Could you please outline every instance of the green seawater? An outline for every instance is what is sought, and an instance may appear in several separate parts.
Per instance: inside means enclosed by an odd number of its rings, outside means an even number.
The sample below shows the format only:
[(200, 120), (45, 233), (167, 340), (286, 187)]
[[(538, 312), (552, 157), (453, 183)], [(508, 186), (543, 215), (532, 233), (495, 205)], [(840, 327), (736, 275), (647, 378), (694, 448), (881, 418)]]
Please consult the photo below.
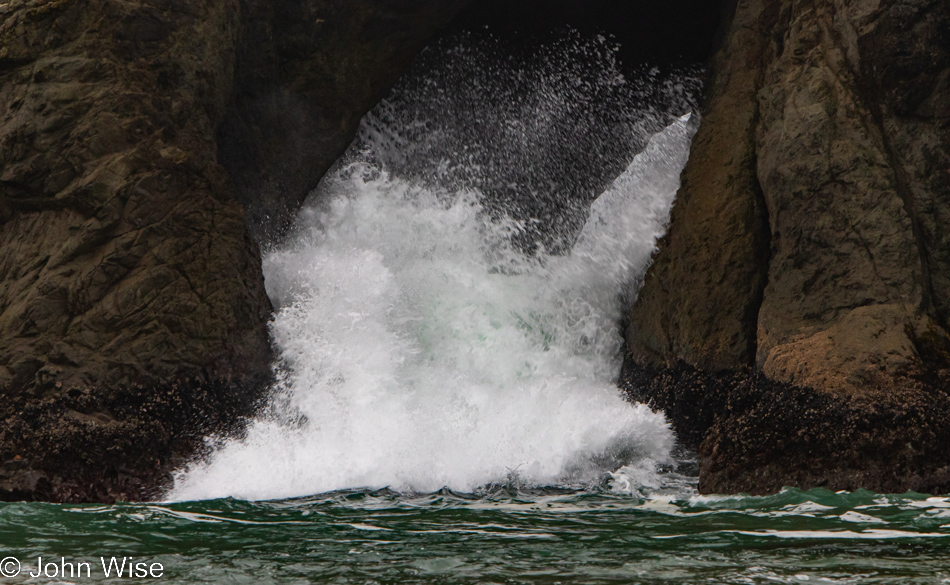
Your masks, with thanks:
[[(110, 506), (0, 503), (0, 556), (20, 559), (22, 570), (17, 578), (0, 579), (4, 583), (127, 583), (131, 582), (256, 584), (351, 583), (523, 583), (527, 584), (592, 583), (682, 584), (687, 583), (874, 583), (917, 584), (950, 583), (950, 497), (930, 497), (918, 494), (882, 495), (864, 491), (849, 493), (789, 490), (767, 497), (698, 496), (689, 489), (630, 496), (601, 491), (523, 490), (502, 486), (473, 496), (448, 491), (414, 496), (387, 491), (345, 491), (291, 500), (254, 503), (229, 499), (189, 503), (119, 504)], [(156, 578), (104, 578), (99, 558), (115, 556), (162, 564), (163, 574)], [(27, 573), (36, 571), (37, 556), (50, 563), (89, 561), (92, 576), (28, 578)]]

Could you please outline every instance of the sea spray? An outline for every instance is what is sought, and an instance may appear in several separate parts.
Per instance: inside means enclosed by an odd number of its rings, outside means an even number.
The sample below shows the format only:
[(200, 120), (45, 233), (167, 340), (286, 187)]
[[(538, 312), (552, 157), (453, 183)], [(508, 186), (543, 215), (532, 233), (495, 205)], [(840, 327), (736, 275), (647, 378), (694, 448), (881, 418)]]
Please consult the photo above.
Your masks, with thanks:
[(620, 72), (610, 40), (569, 33), (552, 44), (513, 52), (496, 39), (466, 34), (425, 51), (416, 66), (363, 122), (354, 144), (306, 202), (291, 233), (263, 257), (267, 290), (277, 310), (271, 329), (279, 355), (269, 406), (239, 440), (229, 440), (176, 477), (172, 499), (202, 499), (226, 495), (255, 500), (306, 495), (339, 489), (387, 486), (401, 491), (428, 492), (447, 487), (467, 493), (492, 482), (569, 486), (608, 485), (625, 492), (656, 484), (656, 465), (667, 461), (674, 439), (662, 415), (624, 401), (615, 386), (622, 354), (621, 317), (665, 227), (697, 120), (681, 114), (693, 110), (697, 77), (644, 69), (631, 81)]
[(433, 491), (445, 487), (465, 492), (514, 475), (530, 485), (578, 484), (631, 464), (639, 471), (667, 459), (674, 439), (662, 415), (624, 401), (614, 386), (622, 340), (618, 327), (623, 287), (643, 271), (658, 236), (662, 233), (687, 155), (693, 126), (686, 115), (657, 135), (598, 201), (571, 254), (560, 256), (527, 255), (509, 242), (520, 223), (483, 214), (477, 192), (440, 193), (388, 175), (384, 170), (359, 165), (343, 168), (333, 180), (333, 199), (315, 203), (300, 216), (305, 225), (293, 241), (264, 258), (268, 290), (279, 310), (271, 328), (280, 353), (280, 379), (270, 411), (251, 426), (244, 440), (231, 442), (177, 478), (172, 499), (201, 499), (228, 495), (251, 500), (290, 497), (355, 487), (388, 487), (409, 491)]
[[(646, 146), (648, 139), (685, 113), (696, 109), (702, 76), (691, 68), (663, 69), (647, 66), (627, 67), (617, 61), (617, 43), (602, 36), (588, 36), (568, 30), (544, 42), (508, 42), (495, 36), (470, 32), (448, 37), (427, 48), (386, 99), (365, 116), (345, 162), (366, 161), (396, 176), (442, 192), (477, 191), (483, 209), (497, 219), (508, 217), (522, 222), (522, 231), (511, 236), (522, 249), (565, 253), (584, 224), (591, 204)], [(316, 197), (333, 195), (324, 188)]]

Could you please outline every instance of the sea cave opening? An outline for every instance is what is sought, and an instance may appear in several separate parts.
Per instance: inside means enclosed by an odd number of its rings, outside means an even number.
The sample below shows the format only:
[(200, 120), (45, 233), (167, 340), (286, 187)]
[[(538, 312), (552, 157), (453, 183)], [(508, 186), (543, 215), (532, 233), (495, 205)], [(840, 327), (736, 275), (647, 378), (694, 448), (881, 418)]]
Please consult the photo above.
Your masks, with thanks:
[[(610, 3), (534, 5), (546, 17), (531, 21), (527, 7), (490, 3), (463, 13), (440, 35), (432, 40), (388, 93), (362, 120), (353, 142), (306, 200), (293, 225), (264, 255), (264, 279), (276, 312), (271, 328), (278, 354), (278, 379), (269, 408), (241, 440), (226, 444), (210, 458), (179, 477), (173, 496), (183, 498), (235, 495), (253, 499), (302, 495), (363, 485), (427, 492), (444, 487), (469, 492), (515, 474), (528, 485), (622, 485), (634, 490), (652, 482), (659, 467), (672, 462), (673, 436), (662, 415), (624, 401), (616, 385), (623, 349), (622, 321), (629, 287), (642, 274), (665, 227), (698, 120), (703, 60), (713, 43), (716, 27), (709, 25), (701, 43), (694, 30), (681, 47), (648, 25), (666, 10), (622, 13), (634, 26), (622, 30), (610, 25)], [(281, 470), (271, 469), (276, 457), (286, 461)]]

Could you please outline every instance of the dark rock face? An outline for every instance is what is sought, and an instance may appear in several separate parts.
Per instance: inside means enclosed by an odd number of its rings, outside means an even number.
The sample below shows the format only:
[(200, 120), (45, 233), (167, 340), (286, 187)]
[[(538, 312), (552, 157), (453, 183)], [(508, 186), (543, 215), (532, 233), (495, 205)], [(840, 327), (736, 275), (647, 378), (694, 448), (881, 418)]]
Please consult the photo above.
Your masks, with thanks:
[(901, 493), (910, 489), (925, 493), (947, 493), (950, 489), (950, 464), (945, 453), (950, 442), (950, 398), (944, 393), (913, 387), (887, 391), (870, 391), (850, 396), (839, 396), (824, 391), (770, 380), (763, 373), (750, 370), (700, 370), (683, 362), (668, 366), (648, 366), (627, 362), (623, 376), (623, 389), (629, 398), (666, 411), (682, 444), (700, 451), (700, 492), (772, 494), (789, 485), (852, 491), (870, 486), (881, 493)]
[(428, 34), (451, 17), (460, 2), (401, 3), (270, 1), (91, 0), (14, 0), (0, 6), (0, 397), (0, 499), (98, 500), (143, 498), (168, 478), (168, 470), (199, 448), (204, 433), (237, 432), (269, 381), (271, 354), (267, 328), (271, 307), (264, 290), (258, 245), (245, 226), (262, 235), (265, 213), (283, 222), (348, 143), (359, 119), (394, 80)]
[(756, 177), (756, 152), (754, 142), (756, 119), (756, 96), (767, 39), (759, 29), (759, 22), (764, 16), (760, 10), (747, 9), (736, 14), (728, 37), (712, 62), (704, 113), (672, 212), (670, 231), (660, 244), (661, 251), (646, 277), (646, 283), (633, 310), (627, 341), (632, 354), (646, 363), (663, 363), (680, 359), (704, 368), (742, 367), (751, 363), (755, 354), (755, 338), (758, 304), (766, 279), (770, 235), (764, 205)]
[[(929, 331), (946, 330), (947, 322), (937, 309), (948, 301), (947, 290), (934, 289), (932, 274), (945, 274), (950, 266), (940, 263), (940, 225), (946, 226), (950, 178), (948, 138), (950, 47), (937, 31), (950, 27), (950, 12), (945, 2), (890, 2), (870, 10), (870, 3), (797, 9), (785, 7), (778, 20), (789, 22), (782, 49), (770, 59), (759, 95), (758, 175), (769, 211), (773, 256), (758, 322), (757, 364), (770, 378), (842, 392), (860, 391), (869, 387), (900, 386), (923, 367), (913, 338)], [(885, 69), (893, 68), (895, 55), (914, 71), (915, 84), (924, 83), (931, 72), (931, 85), (917, 88), (893, 87), (899, 80)], [(913, 103), (902, 103), (908, 93), (917, 93)], [(908, 44), (906, 34), (918, 39)]]
[(268, 244), (283, 234), (306, 195), (316, 187), (319, 180), (352, 141), (361, 118), (395, 82), (430, 37), (448, 22), (469, 0), (439, 0), (376, 2), (369, 0), (241, 0), (246, 22), (237, 48), (238, 70), (235, 93), (219, 131), (219, 159), (235, 182), (237, 197), (247, 210), (247, 227), (258, 242)]
[(53, 499), (133, 497), (155, 467), (167, 464), (190, 416), (214, 416), (214, 402), (246, 403), (268, 376), (270, 354), (266, 320), (271, 307), (263, 289), (258, 249), (245, 232), (242, 207), (234, 200), (225, 171), (215, 163), (214, 131), (230, 95), (239, 14), (235, 3), (162, 0), (132, 3), (106, 0), (90, 2), (13, 1), (0, 9), (0, 328), (1, 462), (0, 497), (43, 497)]
[[(710, 420), (701, 450), (702, 488), (707, 491), (768, 490), (785, 484), (806, 487), (822, 484), (892, 491), (946, 488), (947, 439), (936, 430), (947, 423), (948, 347), (947, 233), (950, 180), (950, 9), (945, 2), (922, 0), (812, 3), (740, 1), (728, 35), (715, 59), (707, 109), (673, 214), (672, 225), (632, 314), (628, 337), (632, 372), (668, 371), (655, 393), (703, 395), (700, 387), (687, 390), (679, 373), (684, 364), (710, 372), (753, 368), (759, 386), (786, 390), (743, 393), (753, 401), (737, 400)], [(783, 404), (790, 413), (807, 409), (797, 427), (781, 414)], [(776, 428), (792, 434), (780, 441)], [(831, 441), (820, 449), (815, 436)], [(778, 450), (789, 456), (775, 464)]]
[(257, 249), (245, 234), (241, 209), (231, 195), (226, 174), (215, 162), (213, 132), (231, 89), (232, 46), (237, 24), (234, 6), (167, 2), (138, 6), (103, 1), (91, 7), (69, 2), (17, 2), (8, 5), (2, 32), (4, 58), (0, 89), (5, 109), (0, 134), (2, 232), (0, 266), (0, 335), (4, 348), (0, 363), (0, 383), (4, 391), (43, 394), (64, 386), (118, 385), (171, 379), (208, 370), (239, 377), (256, 375), (267, 364), (269, 353), (264, 319), (270, 308), (262, 287)]

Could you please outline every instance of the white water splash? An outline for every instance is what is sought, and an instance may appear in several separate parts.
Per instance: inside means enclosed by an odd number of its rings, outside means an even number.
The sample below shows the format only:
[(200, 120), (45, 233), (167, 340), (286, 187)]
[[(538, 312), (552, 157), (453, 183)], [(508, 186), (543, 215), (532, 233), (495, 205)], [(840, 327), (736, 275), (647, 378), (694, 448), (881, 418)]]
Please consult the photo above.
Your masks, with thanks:
[[(331, 201), (304, 209), (299, 235), (291, 244), (265, 257), (267, 288), (278, 310), (272, 329), (283, 366), (270, 412), (252, 424), (244, 440), (232, 442), (177, 477), (171, 499), (186, 500), (231, 496), (251, 500), (301, 496), (344, 488), (388, 486), (398, 490), (433, 491), (445, 487), (465, 492), (516, 475), (521, 482), (534, 485), (578, 484), (612, 471), (621, 490), (645, 483), (644, 470), (668, 459), (674, 438), (663, 416), (623, 400), (615, 385), (622, 340), (619, 325), (623, 288), (642, 273), (665, 226), (693, 134), (687, 114), (658, 135), (597, 201), (571, 255), (527, 258), (507, 242), (518, 223), (492, 220), (481, 211), (477, 192), (437, 193), (358, 165), (341, 170), (330, 185)], [(623, 474), (623, 466), (637, 470), (635, 477)]]

